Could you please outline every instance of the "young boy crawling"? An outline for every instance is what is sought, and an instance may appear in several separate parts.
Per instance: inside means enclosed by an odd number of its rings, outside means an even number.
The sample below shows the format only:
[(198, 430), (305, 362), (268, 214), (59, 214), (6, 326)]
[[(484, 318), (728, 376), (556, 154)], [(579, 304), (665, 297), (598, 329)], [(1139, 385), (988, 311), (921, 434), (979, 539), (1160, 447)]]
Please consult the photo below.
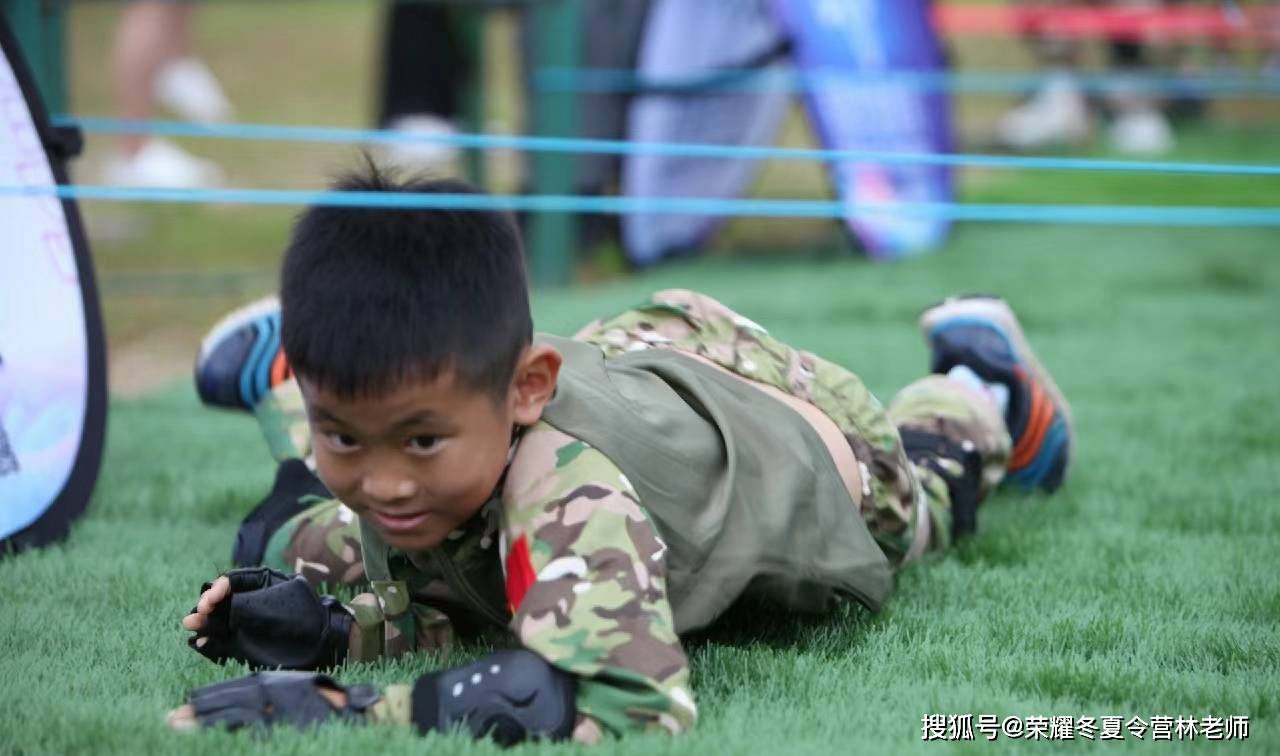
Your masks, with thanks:
[[(281, 465), (274, 491), (244, 522), (234, 554), (239, 568), (213, 580), (184, 621), (194, 649), (213, 660), (239, 659), (256, 667), (304, 670), (440, 648), (456, 634), (502, 635), (513, 649), (379, 690), (304, 672), (263, 672), (196, 690), (169, 718), (174, 727), (314, 722), (333, 717), (412, 724), (420, 731), (454, 728), (509, 743), (528, 738), (595, 740), (602, 734), (654, 729), (678, 733), (693, 726), (697, 715), (680, 634), (706, 626), (748, 593), (796, 611), (823, 611), (848, 598), (877, 610), (891, 591), (893, 569), (974, 530), (978, 504), (1002, 479), (1053, 490), (1063, 479), (1073, 438), (1068, 407), (1001, 299), (954, 298), (925, 310), (920, 322), (932, 355), (931, 374), (903, 389), (885, 411), (852, 372), (774, 339), (765, 329), (702, 294), (670, 290), (565, 339), (532, 332), (521, 245), (511, 219), (499, 213), (314, 207), (300, 216), (283, 264), (280, 297), (232, 314), (205, 340), (195, 378), (206, 403), (254, 410)], [(398, 182), (372, 171), (340, 182), (339, 190), (461, 193), (469, 188), (450, 181)], [(346, 604), (314, 592), (318, 583), (362, 585), (369, 591)]]

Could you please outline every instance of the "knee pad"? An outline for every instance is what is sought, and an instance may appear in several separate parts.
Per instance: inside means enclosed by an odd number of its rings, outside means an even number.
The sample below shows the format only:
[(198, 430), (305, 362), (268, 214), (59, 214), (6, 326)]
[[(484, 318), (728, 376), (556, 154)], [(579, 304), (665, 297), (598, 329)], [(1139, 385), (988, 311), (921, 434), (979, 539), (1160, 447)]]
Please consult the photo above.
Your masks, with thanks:
[[(975, 450), (966, 451), (962, 445), (940, 434), (904, 428), (900, 432), (905, 453), (913, 463), (927, 467), (942, 477), (947, 486), (951, 501), (952, 538), (972, 534), (976, 529), (976, 512), (980, 495), (982, 463), (980, 454)], [(949, 459), (961, 463), (963, 474), (957, 475), (939, 462), (943, 459)]]
[(567, 739), (572, 733), (576, 721), (575, 678), (527, 650), (508, 650), (493, 653), (466, 666), (425, 675), (415, 682), (412, 698), (412, 719), (419, 732), (446, 729), (459, 723), (476, 737), (491, 737), (501, 745), (510, 745), (530, 738)]

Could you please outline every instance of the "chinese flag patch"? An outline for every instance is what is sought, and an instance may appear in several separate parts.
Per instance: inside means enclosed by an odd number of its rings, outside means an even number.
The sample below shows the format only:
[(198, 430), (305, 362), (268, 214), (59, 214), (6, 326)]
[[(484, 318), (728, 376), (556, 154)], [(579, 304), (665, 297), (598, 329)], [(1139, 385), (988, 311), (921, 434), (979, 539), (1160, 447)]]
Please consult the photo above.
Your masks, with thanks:
[(519, 608), (527, 592), (536, 578), (531, 559), (527, 536), (522, 534), (508, 551), (506, 562), (506, 591), (510, 611), (514, 614)]

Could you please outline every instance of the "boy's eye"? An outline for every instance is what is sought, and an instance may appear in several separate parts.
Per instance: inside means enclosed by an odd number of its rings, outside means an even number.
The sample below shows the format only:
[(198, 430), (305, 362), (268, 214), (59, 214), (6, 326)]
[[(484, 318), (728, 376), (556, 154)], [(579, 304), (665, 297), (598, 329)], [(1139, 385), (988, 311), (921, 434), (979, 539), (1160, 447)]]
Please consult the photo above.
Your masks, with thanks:
[(336, 432), (329, 432), (324, 435), (332, 446), (339, 451), (345, 451), (353, 449), (358, 446), (357, 440), (349, 434)]
[(419, 452), (430, 451), (439, 444), (440, 438), (436, 436), (428, 435), (418, 435), (409, 439), (407, 445), (410, 450)]

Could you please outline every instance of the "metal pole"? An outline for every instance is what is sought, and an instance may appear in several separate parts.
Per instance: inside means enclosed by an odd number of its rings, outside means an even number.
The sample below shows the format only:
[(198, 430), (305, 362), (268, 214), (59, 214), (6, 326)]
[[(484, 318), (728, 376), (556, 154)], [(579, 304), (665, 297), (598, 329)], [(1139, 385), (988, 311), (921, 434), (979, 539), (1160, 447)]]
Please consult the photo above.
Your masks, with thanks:
[[(466, 8), (455, 11), (453, 21), (457, 26), (469, 63), (469, 77), (462, 89), (461, 113), (464, 131), (468, 133), (484, 133), (486, 125), (484, 89), (487, 76), (487, 65), (485, 45), (485, 29), (490, 13), (483, 9)], [(464, 150), (463, 164), (468, 180), (478, 187), (486, 188), (485, 152), (477, 149)]]
[[(533, 28), (534, 60), (537, 67), (577, 68), (581, 60), (583, 0), (544, 0), (533, 4), (530, 11)], [(564, 285), (571, 281), (577, 236), (577, 217), (567, 213), (535, 213), (531, 219), (529, 240), (532, 280), (538, 285)], [(532, 118), (535, 133), (548, 136), (576, 136), (579, 119), (578, 95), (570, 92), (549, 92), (535, 89), (533, 93)], [(533, 155), (533, 191), (538, 194), (574, 194), (575, 154), (541, 152)]]

